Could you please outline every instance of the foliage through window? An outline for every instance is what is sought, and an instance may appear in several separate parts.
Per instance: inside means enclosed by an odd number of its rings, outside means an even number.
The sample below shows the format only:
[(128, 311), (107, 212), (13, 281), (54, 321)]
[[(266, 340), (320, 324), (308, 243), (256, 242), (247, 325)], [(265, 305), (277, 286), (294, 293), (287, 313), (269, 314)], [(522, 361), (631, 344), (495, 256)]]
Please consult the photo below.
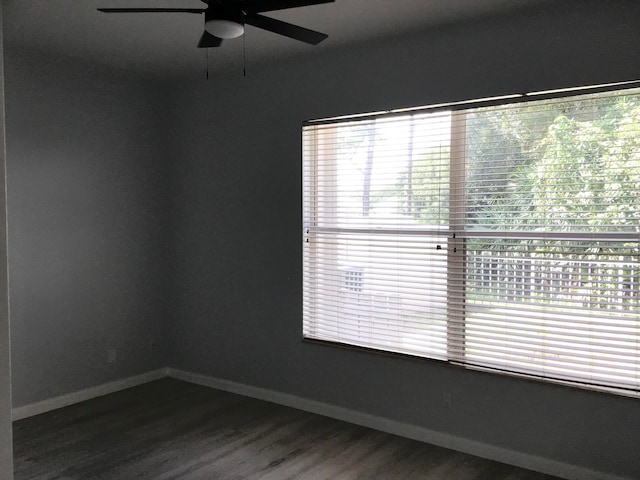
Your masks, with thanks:
[(337, 122), (314, 122), (304, 127), (304, 240), (303, 329), (304, 337), (432, 358), (469, 366), (522, 374), (637, 394), (640, 390), (640, 112), (640, 88), (455, 111), (420, 111)]

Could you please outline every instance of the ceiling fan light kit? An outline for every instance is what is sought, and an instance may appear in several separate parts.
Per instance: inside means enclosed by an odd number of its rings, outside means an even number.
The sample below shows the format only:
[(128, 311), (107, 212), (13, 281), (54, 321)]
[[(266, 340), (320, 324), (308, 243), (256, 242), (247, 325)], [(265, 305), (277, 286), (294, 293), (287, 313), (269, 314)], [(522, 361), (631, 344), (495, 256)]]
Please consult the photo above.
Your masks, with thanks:
[(205, 9), (183, 8), (98, 8), (98, 11), (106, 13), (178, 13), (205, 14), (204, 32), (198, 44), (198, 48), (206, 48), (219, 47), (224, 39), (230, 39), (242, 36), (244, 32), (246, 24), (316, 46), (329, 36), (322, 33), (259, 14), (265, 12), (328, 3), (332, 3), (336, 0), (201, 0), (208, 5)]
[(221, 19), (214, 19), (205, 23), (205, 28), (207, 32), (216, 37), (223, 39), (230, 39), (240, 37), (244, 32), (244, 25), (240, 23), (229, 20)]

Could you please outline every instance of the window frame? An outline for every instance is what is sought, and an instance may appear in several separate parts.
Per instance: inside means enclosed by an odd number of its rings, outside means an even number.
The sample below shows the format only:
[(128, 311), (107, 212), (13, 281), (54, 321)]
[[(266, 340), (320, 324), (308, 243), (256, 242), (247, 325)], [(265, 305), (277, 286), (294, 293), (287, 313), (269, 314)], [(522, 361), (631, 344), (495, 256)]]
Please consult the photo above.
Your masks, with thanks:
[[(447, 110), (451, 111), (451, 162), (449, 198), (450, 202), (448, 230), (447, 267), (447, 334), (446, 357), (414, 355), (422, 360), (443, 362), (465, 368), (500, 373), (520, 377), (540, 379), (549, 382), (637, 397), (640, 393), (640, 388), (622, 388), (527, 372), (519, 372), (494, 366), (478, 365), (465, 361), (465, 332), (468, 322), (464, 312), (467, 302), (464, 277), (467, 258), (466, 243), (468, 239), (487, 238), (499, 238), (508, 232), (497, 230), (471, 230), (467, 228), (464, 215), (466, 193), (464, 183), (458, 180), (465, 177), (465, 160), (466, 110), (472, 107), (509, 104), (573, 96), (577, 93), (594, 93), (631, 88), (640, 87), (640, 82), (633, 81), (586, 88), (570, 89), (488, 99), (470, 102), (460, 102), (413, 109), (404, 109), (380, 114), (362, 115), (306, 122), (302, 128), (320, 124), (329, 125), (350, 121), (409, 114)], [(307, 169), (319, 170), (318, 152), (325, 150), (317, 146), (323, 142), (317, 138), (317, 129), (312, 140), (313, 148), (303, 148), (303, 196), (310, 191), (316, 202), (310, 205), (303, 199), (303, 243), (314, 244), (312, 240), (322, 233), (329, 233), (332, 231), (312, 222), (311, 218), (319, 218), (311, 212), (317, 213), (318, 183), (307, 185), (305, 179), (310, 178)], [(591, 240), (598, 238), (602, 240), (624, 237), (634, 242), (640, 242), (640, 235), (633, 234), (605, 233), (600, 234), (568, 232), (546, 233), (545, 238), (553, 237), (559, 240), (573, 240), (580, 237)], [(322, 340), (310, 336), (306, 323), (303, 329), (303, 340), (336, 345), (394, 355), (415, 356), (407, 353), (354, 344)], [(309, 275), (307, 256), (312, 255), (309, 250), (317, 252), (317, 247), (303, 248), (303, 276)], [(396, 228), (392, 230), (396, 234), (415, 233), (412, 231), (403, 231)], [(451, 330), (458, 331), (456, 342), (452, 342)], [(305, 291), (309, 286), (303, 280), (303, 299), (307, 298)], [(318, 307), (308, 305), (303, 301), (303, 311)], [(454, 298), (462, 298), (462, 304), (452, 304)]]

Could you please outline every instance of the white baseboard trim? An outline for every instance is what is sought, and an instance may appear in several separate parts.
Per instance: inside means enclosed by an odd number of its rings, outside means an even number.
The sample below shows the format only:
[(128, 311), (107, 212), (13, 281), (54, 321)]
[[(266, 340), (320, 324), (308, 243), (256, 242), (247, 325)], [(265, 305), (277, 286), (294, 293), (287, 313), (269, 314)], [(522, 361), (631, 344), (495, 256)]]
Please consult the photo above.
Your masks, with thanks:
[(563, 463), (553, 460), (471, 440), (416, 426), (309, 399), (262, 388), (184, 371), (172, 368), (166, 368), (167, 376), (180, 380), (279, 404), (393, 434), (492, 460), (572, 480), (633, 480), (628, 478), (591, 470), (583, 467)]
[(71, 393), (12, 409), (12, 421), (19, 420), (51, 411), (57, 409), (112, 393), (153, 381), (168, 376), (168, 369), (164, 368), (157, 370), (111, 382)]

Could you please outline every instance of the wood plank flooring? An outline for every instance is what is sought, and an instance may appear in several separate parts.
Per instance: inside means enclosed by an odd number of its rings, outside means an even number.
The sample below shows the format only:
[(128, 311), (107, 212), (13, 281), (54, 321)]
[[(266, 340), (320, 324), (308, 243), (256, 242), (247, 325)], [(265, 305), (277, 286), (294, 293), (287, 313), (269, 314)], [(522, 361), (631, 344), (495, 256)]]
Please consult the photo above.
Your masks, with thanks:
[(205, 480), (367, 479), (482, 480), (559, 480), (553, 477), (509, 466), (289, 408), (171, 379), (161, 380), (20, 421), (14, 422), (15, 480), (125, 480), (142, 479), (165, 480)]

